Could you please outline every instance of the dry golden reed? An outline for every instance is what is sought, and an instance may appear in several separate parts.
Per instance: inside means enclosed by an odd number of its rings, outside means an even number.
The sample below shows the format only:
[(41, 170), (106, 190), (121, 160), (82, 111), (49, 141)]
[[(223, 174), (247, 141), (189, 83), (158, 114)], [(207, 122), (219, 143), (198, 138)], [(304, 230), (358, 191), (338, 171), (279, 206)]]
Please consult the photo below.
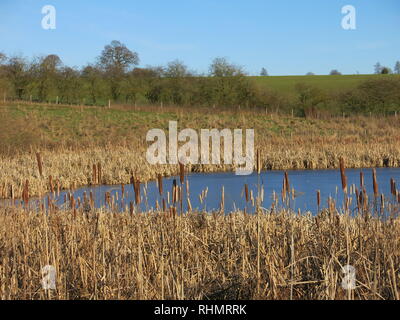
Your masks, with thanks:
[[(400, 222), (398, 218), (383, 220), (371, 217), (339, 215), (334, 208), (332, 199), (332, 212), (322, 211), (318, 216), (298, 215), (289, 211), (279, 211), (273, 214), (262, 212), (258, 215), (248, 215), (238, 212), (229, 215), (198, 213), (178, 215), (175, 208), (170, 208), (170, 216), (160, 212), (136, 214), (132, 202), (128, 212), (115, 215), (104, 210), (93, 210), (87, 215), (80, 209), (65, 211), (55, 211), (50, 214), (27, 211), (16, 208), (0, 209), (0, 299), (247, 299), (399, 299), (400, 235)], [(56, 290), (41, 290), (41, 270), (46, 264), (56, 268)], [(348, 263), (356, 269), (356, 289), (349, 291), (342, 288), (343, 268)]]

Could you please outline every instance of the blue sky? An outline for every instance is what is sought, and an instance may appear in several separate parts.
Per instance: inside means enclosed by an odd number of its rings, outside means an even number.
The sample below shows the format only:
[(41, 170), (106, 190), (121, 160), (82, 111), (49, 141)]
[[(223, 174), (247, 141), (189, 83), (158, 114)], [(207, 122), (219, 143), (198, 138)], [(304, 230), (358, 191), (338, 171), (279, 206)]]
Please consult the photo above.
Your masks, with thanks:
[[(300, 75), (310, 71), (319, 74), (326, 74), (334, 68), (346, 74), (372, 73), (376, 61), (393, 68), (395, 61), (400, 60), (400, 0), (394, 0), (245, 0), (148, 0), (144, 1), (126, 0), (0, 0), (0, 50), (8, 54), (22, 54), (28, 57), (49, 54), (58, 54), (66, 65), (79, 67), (95, 60), (104, 46), (112, 40), (119, 40), (140, 54), (141, 66), (152, 65), (163, 65), (175, 59), (183, 60), (191, 69), (206, 73), (212, 58), (222, 56), (243, 67), (251, 74), (258, 74), (263, 66), (268, 69), (270, 75)], [(54, 5), (57, 11), (57, 30), (44, 30), (41, 26), (42, 15), (41, 10), (44, 5)], [(341, 28), (342, 6), (351, 4), (356, 8), (357, 30), (345, 30)]]

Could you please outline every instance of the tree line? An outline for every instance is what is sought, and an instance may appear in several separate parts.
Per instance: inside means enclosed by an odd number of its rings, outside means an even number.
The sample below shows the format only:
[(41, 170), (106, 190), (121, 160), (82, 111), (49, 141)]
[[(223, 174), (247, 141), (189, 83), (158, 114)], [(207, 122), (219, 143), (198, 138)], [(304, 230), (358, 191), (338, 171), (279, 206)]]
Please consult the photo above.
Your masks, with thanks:
[[(363, 82), (355, 89), (339, 94), (334, 94), (300, 82), (296, 87), (295, 97), (258, 86), (256, 82), (248, 77), (242, 67), (229, 62), (226, 58), (215, 58), (210, 65), (208, 74), (198, 74), (190, 69), (180, 60), (173, 61), (164, 66), (138, 67), (140, 61), (138, 53), (132, 51), (119, 41), (113, 41), (105, 46), (95, 62), (78, 69), (64, 65), (60, 58), (53, 54), (33, 58), (29, 60), (21, 56), (10, 56), (0, 53), (0, 93), (4, 99), (14, 99), (38, 102), (106, 106), (111, 99), (112, 103), (150, 105), (158, 104), (191, 107), (223, 107), (256, 108), (284, 113), (295, 113), (300, 116), (318, 114), (382, 112), (395, 112), (400, 108), (400, 82), (398, 78), (380, 78)], [(394, 70), (400, 74), (400, 62)], [(266, 68), (261, 71), (264, 76), (268, 75)], [(339, 74), (336, 70), (331, 74)]]
[(161, 66), (142, 68), (136, 67), (139, 63), (139, 55), (118, 41), (114, 41), (106, 45), (100, 55), (93, 64), (89, 64), (79, 69), (64, 65), (59, 57), (53, 54), (28, 60), (20, 56), (7, 57), (0, 53), (0, 92), (10, 98), (36, 101), (41, 102), (55, 102), (68, 104), (105, 105), (111, 99), (114, 103), (145, 104), (161, 103), (175, 105), (218, 105), (225, 106), (252, 103), (253, 90), (241, 67), (228, 62), (226, 58), (216, 58), (210, 66), (210, 70), (206, 77), (189, 70), (183, 62), (176, 60), (169, 63), (165, 67)]

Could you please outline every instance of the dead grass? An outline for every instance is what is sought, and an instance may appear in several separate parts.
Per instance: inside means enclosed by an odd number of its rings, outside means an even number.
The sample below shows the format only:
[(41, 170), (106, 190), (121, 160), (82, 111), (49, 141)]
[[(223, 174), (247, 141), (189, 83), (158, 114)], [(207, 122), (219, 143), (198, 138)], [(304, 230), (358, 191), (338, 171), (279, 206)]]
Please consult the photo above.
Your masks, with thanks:
[[(114, 213), (99, 210), (86, 214), (79, 210), (74, 216), (73, 211), (56, 211), (49, 214), (24, 211), (14, 208), (0, 210), (0, 299), (291, 299), (399, 299), (400, 289), (400, 219), (379, 220), (368, 215), (353, 218), (325, 211), (315, 217), (282, 211), (276, 214), (245, 215), (242, 211), (227, 216), (217, 214), (193, 213), (182, 216), (158, 212), (144, 214)], [(48, 264), (56, 268), (56, 290), (42, 290), (40, 283), (42, 278), (41, 269)], [(344, 277), (342, 270), (344, 265), (353, 265), (356, 271), (356, 290), (344, 290), (341, 285)]]

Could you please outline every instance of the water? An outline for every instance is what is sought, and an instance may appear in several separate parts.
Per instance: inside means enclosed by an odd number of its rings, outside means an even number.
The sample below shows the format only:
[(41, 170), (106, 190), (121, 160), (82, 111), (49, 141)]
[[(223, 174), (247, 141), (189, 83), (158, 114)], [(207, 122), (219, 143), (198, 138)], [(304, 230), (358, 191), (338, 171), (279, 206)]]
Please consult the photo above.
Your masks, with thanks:
[[(189, 183), (190, 201), (193, 209), (210, 211), (219, 210), (221, 201), (221, 191), (223, 186), (225, 191), (225, 212), (231, 212), (237, 209), (245, 209), (251, 213), (254, 209), (250, 200), (247, 204), (245, 199), (244, 184), (248, 185), (249, 193), (253, 191), (254, 199), (257, 195), (258, 181), (264, 190), (264, 198), (261, 206), (269, 210), (274, 202), (274, 191), (278, 200), (278, 207), (289, 207), (294, 210), (304, 212), (309, 211), (315, 214), (318, 210), (317, 205), (317, 190), (321, 191), (321, 208), (326, 208), (328, 197), (336, 201), (337, 207), (342, 207), (344, 197), (341, 186), (340, 170), (288, 170), (290, 189), (295, 188), (295, 198), (290, 197), (290, 203), (282, 204), (282, 187), (284, 176), (284, 171), (270, 171), (262, 172), (260, 176), (255, 173), (249, 176), (237, 176), (233, 173), (206, 173), (190, 174), (185, 177)], [(132, 185), (125, 185), (124, 199), (122, 199), (121, 185), (115, 186), (101, 185), (81, 188), (71, 192), (76, 201), (79, 197), (82, 201), (85, 191), (88, 198), (92, 190), (96, 207), (106, 206), (105, 193), (109, 191), (114, 200), (114, 210), (128, 210), (130, 201), (134, 201), (135, 197)], [(154, 181), (141, 184), (141, 199), (140, 210), (145, 211), (156, 208), (156, 200), (162, 208), (162, 199), (159, 194), (157, 183)], [(400, 183), (400, 168), (377, 168), (377, 175), (379, 192), (384, 194), (387, 201), (395, 202), (390, 192), (390, 178), (394, 179)], [(350, 187), (354, 184), (359, 190), (360, 180), (360, 170), (364, 173), (365, 186), (370, 199), (373, 199), (372, 169), (346, 169), (349, 193), (350, 195)], [(167, 193), (169, 190), (170, 206), (172, 199), (171, 192), (174, 178), (179, 184), (179, 177), (163, 178), (163, 197), (167, 203)], [(64, 191), (54, 198), (54, 203), (59, 207), (65, 206), (64, 199), (68, 191)], [(186, 191), (186, 186), (183, 190), (183, 209), (187, 210)], [(208, 188), (207, 196), (201, 202), (198, 196)], [(353, 194), (353, 199), (350, 207), (354, 210), (356, 206), (356, 201)], [(46, 207), (47, 197), (44, 197)], [(36, 205), (40, 202), (36, 200)]]

